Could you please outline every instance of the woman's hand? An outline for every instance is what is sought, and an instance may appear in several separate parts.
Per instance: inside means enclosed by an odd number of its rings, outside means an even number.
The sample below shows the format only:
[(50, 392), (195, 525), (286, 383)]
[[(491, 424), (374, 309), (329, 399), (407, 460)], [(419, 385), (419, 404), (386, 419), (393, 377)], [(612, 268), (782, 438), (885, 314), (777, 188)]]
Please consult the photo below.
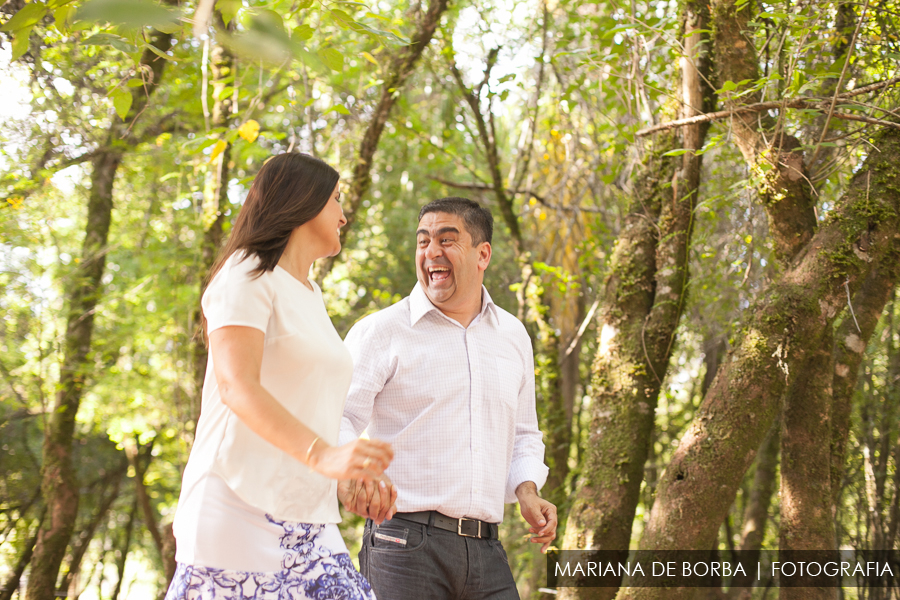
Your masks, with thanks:
[(386, 441), (359, 439), (342, 446), (331, 447), (320, 441), (314, 445), (309, 455), (308, 466), (315, 471), (327, 477), (335, 479), (362, 479), (367, 481), (377, 479), (388, 466), (393, 458), (393, 450)]

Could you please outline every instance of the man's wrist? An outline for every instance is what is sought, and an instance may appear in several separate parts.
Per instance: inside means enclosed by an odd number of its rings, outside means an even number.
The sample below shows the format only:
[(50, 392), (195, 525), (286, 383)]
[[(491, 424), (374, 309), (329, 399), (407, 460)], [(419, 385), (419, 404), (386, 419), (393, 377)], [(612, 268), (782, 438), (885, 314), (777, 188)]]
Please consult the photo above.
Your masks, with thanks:
[(524, 481), (517, 486), (515, 491), (515, 495), (519, 498), (523, 496), (533, 495), (538, 496), (538, 491), (535, 482), (531, 481)]

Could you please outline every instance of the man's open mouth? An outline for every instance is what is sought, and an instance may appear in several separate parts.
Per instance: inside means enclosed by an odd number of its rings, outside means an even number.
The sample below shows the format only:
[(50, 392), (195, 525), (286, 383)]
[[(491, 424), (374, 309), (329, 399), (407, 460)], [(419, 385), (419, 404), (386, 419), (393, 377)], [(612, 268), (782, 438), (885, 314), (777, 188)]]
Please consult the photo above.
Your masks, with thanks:
[(434, 283), (442, 282), (448, 279), (450, 274), (450, 268), (442, 266), (432, 266), (427, 268), (430, 280)]

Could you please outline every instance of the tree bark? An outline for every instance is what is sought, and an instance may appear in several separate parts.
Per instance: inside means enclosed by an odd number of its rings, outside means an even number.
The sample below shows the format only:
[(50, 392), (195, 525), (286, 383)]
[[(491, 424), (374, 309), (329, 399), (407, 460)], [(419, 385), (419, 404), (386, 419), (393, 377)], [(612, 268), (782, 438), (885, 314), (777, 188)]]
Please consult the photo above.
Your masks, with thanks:
[(110, 600), (117, 600), (121, 591), (124, 579), (125, 568), (127, 560), (127, 557), (131, 542), (134, 523), (138, 509), (138, 500), (136, 495), (131, 507), (127, 524), (124, 532), (122, 545), (116, 558), (117, 576), (117, 581), (116, 586)]
[[(700, 182), (701, 157), (690, 151), (678, 158), (662, 156), (667, 151), (678, 148), (701, 149), (707, 128), (693, 125), (678, 135), (669, 132), (657, 138), (646, 162), (635, 175), (635, 190), (630, 211), (613, 255), (600, 318), (601, 327), (599, 349), (593, 366), (592, 397), (589, 448), (573, 508), (570, 514), (563, 543), (563, 548), (595, 550), (627, 550), (654, 425), (655, 408), (675, 339), (675, 331), (684, 306), (688, 276), (688, 253), (693, 226), (693, 211)], [(708, 27), (708, 12), (704, 3), (692, 2), (684, 7), (683, 36), (685, 55), (681, 63), (682, 115), (691, 116), (711, 108), (712, 89), (704, 83), (710, 81), (705, 31)], [(614, 598), (616, 588), (564, 588), (560, 598)]]
[(896, 256), (893, 261), (888, 260), (872, 270), (852, 300), (853, 314), (845, 314), (844, 319), (835, 332), (835, 353), (833, 369), (833, 397), (830, 469), (830, 482), (833, 505), (838, 505), (843, 482), (844, 465), (846, 460), (846, 447), (850, 429), (850, 418), (853, 396), (857, 384), (859, 371), (868, 341), (872, 335), (896, 284), (900, 275), (900, 256)]
[(151, 459), (152, 442), (146, 447), (142, 448), (136, 438), (134, 444), (127, 447), (128, 458), (135, 471), (134, 482), (136, 497), (144, 518), (145, 525), (152, 537), (155, 547), (159, 553), (166, 572), (166, 583), (170, 583), (174, 575), (176, 566), (175, 557), (175, 549), (167, 541), (163, 531), (159, 525), (155, 510), (152, 504), (144, 482), (145, 473)]
[[(228, 203), (228, 183), (230, 176), (232, 148), (230, 143), (216, 160), (214, 175), (207, 177), (203, 203), (203, 235), (199, 271), (199, 291), (201, 299), (206, 287), (208, 275), (222, 246), (225, 236), (224, 226), (227, 219), (224, 208)], [(210, 52), (213, 96), (214, 100), (210, 123), (212, 128), (226, 128), (231, 124), (234, 105), (234, 94), (224, 96), (230, 80), (234, 86), (235, 67), (233, 54), (220, 44), (215, 43)], [(208, 361), (208, 350), (204, 333), (198, 331), (193, 340), (194, 389), (193, 398), (193, 422), (195, 427), (200, 415), (202, 393)], [(198, 301), (194, 314), (194, 322), (199, 325), (203, 318)], [(220, 12), (216, 10), (215, 17), (221, 30), (227, 30)], [(228, 24), (233, 29), (234, 19)]]
[[(793, 259), (812, 237), (816, 227), (815, 204), (808, 181), (801, 144), (796, 138), (785, 133), (767, 113), (739, 113), (731, 120), (734, 141), (750, 167), (751, 175), (769, 218), (769, 230), (775, 245), (776, 255), (783, 263)], [(748, 30), (753, 4), (745, 3), (741, 9), (737, 0), (714, 0), (711, 5), (715, 27), (714, 45), (719, 82), (748, 80), (755, 82), (760, 79), (758, 61), (752, 39), (744, 35)], [(724, 97), (723, 103), (726, 110), (761, 101), (761, 92), (755, 91), (735, 99)], [(734, 93), (742, 91), (739, 87)]]
[[(409, 45), (400, 49), (391, 59), (384, 82), (381, 87), (381, 95), (362, 140), (349, 186), (342, 203), (347, 224), (341, 229), (340, 238), (342, 246), (346, 243), (347, 236), (356, 220), (360, 205), (371, 183), (370, 174), (374, 156), (382, 133), (392, 110), (398, 99), (400, 91), (413, 73), (413, 69), (431, 40), (448, 5), (447, 0), (430, 0), (427, 11), (421, 16)], [(317, 262), (315, 269), (315, 278), (322, 281), (333, 268), (335, 257), (328, 257)]]
[[(92, 367), (90, 356), (95, 310), (103, 291), (101, 281), (105, 266), (107, 243), (113, 207), (113, 185), (117, 170), (126, 150), (119, 141), (128, 129), (114, 117), (104, 147), (98, 151), (93, 159), (85, 235), (79, 264), (66, 298), (69, 307), (58, 391), (45, 431), (42, 467), (42, 491), (49, 513), (49, 524), (40, 530), (34, 554), (27, 592), (27, 600), (53, 600), (59, 569), (77, 517), (78, 491), (71, 454), (75, 420), (87, 378)], [(148, 67), (148, 83), (132, 90), (132, 106), (126, 120), (134, 120), (145, 107), (150, 96), (160, 83), (165, 61), (148, 49), (142, 54), (141, 65)], [(172, 35), (154, 31), (150, 43), (165, 53), (171, 45)]]
[(60, 594), (67, 594), (61, 597), (77, 596), (70, 588), (79, 572), (83, 558), (98, 527), (109, 511), (119, 494), (122, 479), (127, 471), (127, 463), (122, 467), (111, 473), (111, 484), (112, 488), (108, 494), (102, 495), (104, 490), (100, 490), (101, 501), (94, 514), (81, 533), (77, 536), (77, 540), (74, 544), (68, 568), (59, 586), (58, 598)]
[[(817, 345), (804, 352), (808, 356), (800, 365), (800, 371), (796, 373), (786, 395), (782, 424), (781, 512), (779, 550), (836, 550), (830, 486), (830, 454), (832, 391), (831, 381), (833, 333), (830, 325), (825, 328)], [(786, 587), (780, 590), (780, 600), (824, 600), (837, 598), (837, 588), (810, 588)]]
[[(900, 198), (894, 191), (898, 183), (897, 162), (900, 158), (900, 133), (886, 129), (874, 140), (879, 152), (871, 153), (827, 221), (790, 267), (763, 293), (753, 307), (743, 337), (719, 373), (661, 479), (655, 503), (641, 541), (642, 550), (709, 549), (736, 494), (737, 488), (759, 445), (778, 413), (778, 400), (805, 360), (794, 348), (818, 347), (825, 331), (846, 302), (845, 281), (851, 290), (857, 289), (874, 266), (884, 264), (900, 245)], [(622, 598), (661, 598), (663, 592), (649, 588), (628, 588), (619, 593)], [(693, 598), (691, 588), (665, 591), (665, 598)]]

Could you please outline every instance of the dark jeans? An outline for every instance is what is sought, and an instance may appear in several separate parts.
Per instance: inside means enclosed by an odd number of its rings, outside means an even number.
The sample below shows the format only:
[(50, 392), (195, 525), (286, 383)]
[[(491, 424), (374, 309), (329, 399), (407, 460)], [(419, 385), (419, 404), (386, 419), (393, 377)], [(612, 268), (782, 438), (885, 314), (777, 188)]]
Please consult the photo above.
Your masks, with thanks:
[(397, 514), (393, 519), (376, 526), (367, 519), (359, 557), (361, 573), (367, 578), (379, 600), (520, 600), (509, 566), (508, 559), (500, 541), (459, 536), (455, 533), (406, 520)]

